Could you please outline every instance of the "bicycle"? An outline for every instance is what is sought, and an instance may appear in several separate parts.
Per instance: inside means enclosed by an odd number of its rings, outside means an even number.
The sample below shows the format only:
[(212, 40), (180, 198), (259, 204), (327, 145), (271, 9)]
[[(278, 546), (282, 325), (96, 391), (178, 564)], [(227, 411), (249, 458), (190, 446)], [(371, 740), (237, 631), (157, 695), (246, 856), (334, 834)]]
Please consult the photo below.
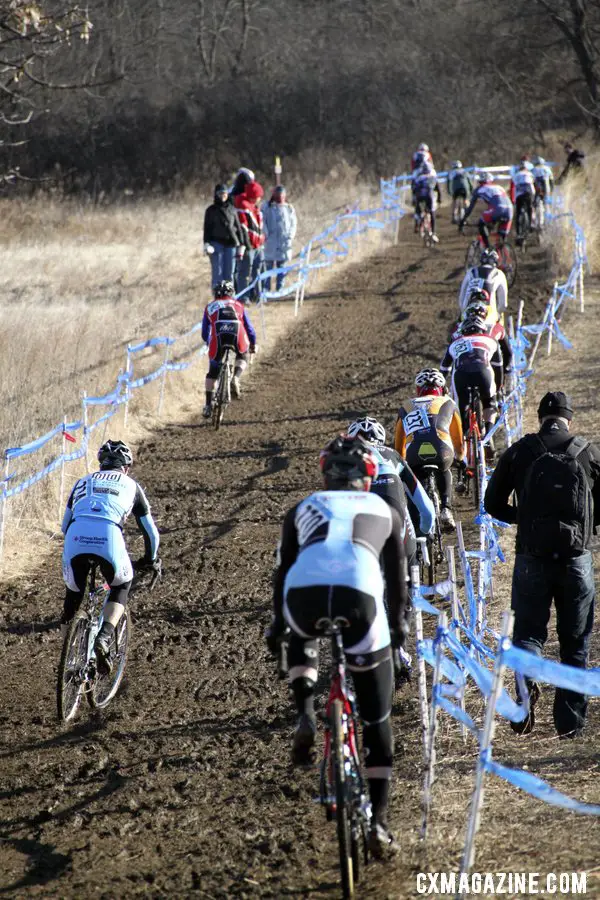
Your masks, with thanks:
[(319, 802), (325, 809), (327, 821), (336, 820), (340, 868), (344, 898), (354, 898), (354, 885), (360, 879), (361, 863), (368, 864), (368, 835), (372, 817), (371, 806), (361, 774), (357, 738), (358, 730), (355, 697), (348, 685), (346, 673), (346, 662), (341, 629), (349, 624), (344, 617), (332, 619), (322, 619), (317, 622), (317, 627), (326, 636), (331, 637), (333, 662), (330, 689), (324, 716), (325, 722), (324, 754), (320, 770), (320, 789)]
[(478, 387), (469, 387), (468, 392), (468, 400), (464, 414), (467, 425), (465, 437), (467, 452), (467, 465), (465, 473), (466, 480), (457, 485), (457, 492), (469, 495), (471, 483), (473, 485), (473, 494), (476, 510), (480, 509), (482, 476), (481, 465), (481, 459), (479, 446), (483, 436), (483, 417), (482, 406)]
[[(438, 466), (434, 464), (425, 464), (419, 469), (423, 473), (422, 483), (425, 490), (434, 507), (435, 515), (433, 533), (426, 536), (425, 549), (418, 543), (418, 556), (420, 560), (420, 569), (421, 583), (425, 583), (425, 572), (427, 573), (428, 585), (436, 584), (437, 567), (444, 558), (443, 536), (440, 523), (441, 501), (437, 485), (436, 475)], [(426, 549), (427, 555), (422, 551)]]
[(425, 247), (429, 249), (434, 246), (435, 242), (433, 239), (433, 235), (431, 214), (428, 209), (419, 213), (418, 231), (419, 235), (423, 241)]
[[(494, 248), (497, 252), (499, 256), (499, 269), (504, 272), (507, 280), (507, 284), (509, 288), (514, 285), (517, 275), (517, 260), (515, 251), (510, 242), (497, 233), (489, 236), (494, 238)], [(485, 244), (480, 234), (468, 246), (465, 257), (465, 271), (469, 271), (472, 268), (480, 265), (481, 255), (485, 248)], [(464, 230), (465, 224), (464, 222), (458, 227), (461, 232)], [(478, 227), (474, 225), (471, 227)]]
[(516, 238), (517, 245), (524, 251), (527, 239), (528, 239), (531, 229), (531, 222), (529, 213), (527, 208), (524, 206), (520, 209), (517, 221)]
[(539, 239), (545, 227), (545, 203), (544, 196), (540, 193), (536, 192), (533, 207), (533, 213), (532, 230), (536, 231)]
[[(58, 670), (57, 689), (57, 710), (59, 721), (68, 722), (74, 718), (84, 695), (92, 709), (104, 709), (116, 694), (123, 679), (131, 634), (131, 618), (128, 605), (115, 629), (116, 653), (111, 672), (103, 676), (98, 670), (94, 648), (94, 644), (103, 622), (104, 607), (110, 592), (110, 587), (105, 583), (96, 584), (98, 566), (94, 564), (90, 573), (83, 601), (68, 627), (63, 643)], [(148, 587), (151, 591), (161, 576), (160, 566), (153, 574)]]
[(232, 347), (227, 347), (224, 353), (219, 374), (219, 379), (216, 391), (213, 399), (212, 412), (212, 422), (215, 430), (218, 430), (223, 420), (225, 410), (231, 401), (231, 382), (233, 377), (235, 353)]

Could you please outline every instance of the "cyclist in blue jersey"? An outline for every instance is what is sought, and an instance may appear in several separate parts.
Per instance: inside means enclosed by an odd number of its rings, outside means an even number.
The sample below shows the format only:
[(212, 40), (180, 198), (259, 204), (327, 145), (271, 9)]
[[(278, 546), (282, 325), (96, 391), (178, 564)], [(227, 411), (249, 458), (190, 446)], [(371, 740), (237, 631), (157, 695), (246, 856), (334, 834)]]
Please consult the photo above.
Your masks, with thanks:
[(436, 214), (436, 202), (441, 205), (441, 193), (436, 172), (432, 164), (425, 161), (421, 166), (413, 172), (411, 184), (415, 214), (415, 231), (417, 231), (424, 211), (429, 212), (431, 219), (432, 240), (436, 243), (440, 241), (435, 232)]
[(292, 748), (292, 759), (295, 764), (307, 764), (315, 760), (316, 720), (314, 702), (318, 670), (318, 642), (322, 620), (343, 617), (349, 623), (342, 632), (348, 665), (353, 677), (359, 711), (363, 724), (363, 742), (373, 818), (369, 842), (373, 854), (380, 857), (397, 848), (387, 825), (387, 809), (393, 758), (393, 739), (390, 719), (393, 693), (393, 671), (391, 645), (403, 646), (408, 635), (407, 614), (409, 609), (406, 565), (400, 514), (368, 490), (378, 474), (377, 460), (369, 445), (360, 438), (340, 434), (320, 453), (325, 488), (300, 501), (284, 517), (279, 553), (279, 565), (275, 575), (273, 621), (266, 634), (269, 651), (277, 653), (278, 640), (288, 625), (291, 631), (288, 652), (289, 678), (299, 717)]
[(133, 567), (126, 548), (122, 530), (126, 518), (132, 513), (144, 538), (145, 554), (134, 566), (138, 569), (159, 567), (160, 563), (158, 559), (159, 535), (144, 491), (128, 474), (133, 458), (129, 447), (121, 441), (109, 440), (100, 447), (98, 454), (100, 470), (85, 476), (77, 481), (69, 497), (62, 524), (62, 530), (65, 537), (63, 556), (63, 576), (66, 586), (62, 623), (66, 624), (72, 619), (84, 596), (87, 578), (92, 565), (97, 564), (111, 590), (104, 612), (104, 620), (95, 642), (95, 650), (99, 668), (106, 673), (111, 671), (115, 653), (115, 630), (124, 612), (133, 577)]

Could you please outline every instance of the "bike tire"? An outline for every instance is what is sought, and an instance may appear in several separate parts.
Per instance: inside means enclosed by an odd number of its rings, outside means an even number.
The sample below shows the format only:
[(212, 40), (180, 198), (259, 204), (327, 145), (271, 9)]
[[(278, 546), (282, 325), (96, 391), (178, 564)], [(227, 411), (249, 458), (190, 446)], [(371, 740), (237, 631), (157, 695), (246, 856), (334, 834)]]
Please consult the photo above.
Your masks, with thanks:
[(80, 611), (75, 615), (68, 628), (64, 640), (58, 669), (57, 686), (57, 712), (59, 720), (65, 722), (71, 721), (77, 713), (85, 687), (86, 679), (88, 632), (90, 621), (87, 615)]
[(90, 690), (87, 694), (88, 702), (93, 709), (104, 709), (114, 697), (118, 690), (123, 679), (131, 636), (131, 622), (129, 610), (126, 608), (116, 628), (117, 651), (112, 673), (105, 676), (97, 673)]
[(507, 284), (510, 289), (516, 281), (518, 267), (516, 254), (511, 244), (505, 241), (503, 245), (497, 248), (500, 258), (500, 268), (504, 273), (507, 279)]
[(474, 433), (469, 439), (471, 444), (471, 457), (474, 461), (473, 472), (473, 497), (475, 509), (478, 513), (480, 507), (481, 493), (479, 450), (477, 437)]
[(343, 721), (343, 708), (341, 700), (333, 700), (330, 716), (331, 732), (331, 749), (333, 758), (336, 796), (336, 819), (340, 868), (342, 879), (343, 900), (354, 897), (354, 879), (350, 817), (350, 807), (347, 789), (345, 770)]
[(479, 265), (481, 257), (481, 246), (479, 240), (476, 239), (470, 243), (467, 249), (465, 259), (465, 270), (468, 271), (472, 268)]

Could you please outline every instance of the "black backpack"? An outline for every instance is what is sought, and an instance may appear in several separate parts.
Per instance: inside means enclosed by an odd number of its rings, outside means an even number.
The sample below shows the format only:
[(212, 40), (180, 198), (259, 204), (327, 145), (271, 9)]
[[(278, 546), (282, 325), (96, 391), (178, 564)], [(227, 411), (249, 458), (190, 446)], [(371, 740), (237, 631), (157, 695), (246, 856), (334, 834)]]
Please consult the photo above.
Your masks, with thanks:
[(550, 453), (538, 435), (527, 435), (525, 441), (535, 458), (526, 473), (523, 488), (518, 500), (518, 525), (519, 541), (523, 552), (538, 556), (550, 556), (554, 558), (578, 554), (586, 549), (592, 534), (593, 526), (593, 499), (588, 478), (577, 457), (589, 446), (589, 442), (580, 437), (575, 437), (562, 453)]

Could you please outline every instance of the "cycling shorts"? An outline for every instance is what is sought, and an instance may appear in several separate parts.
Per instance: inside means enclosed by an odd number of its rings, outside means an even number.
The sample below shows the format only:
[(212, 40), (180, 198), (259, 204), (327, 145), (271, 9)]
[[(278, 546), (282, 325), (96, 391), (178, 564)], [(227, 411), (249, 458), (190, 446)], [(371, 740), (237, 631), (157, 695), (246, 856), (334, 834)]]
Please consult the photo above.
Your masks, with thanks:
[(426, 438), (420, 439), (415, 438), (407, 447), (406, 452), (406, 460), (417, 476), (418, 476), (417, 470), (426, 465), (435, 465), (443, 470), (447, 470), (451, 467), (454, 457), (454, 452), (453, 447), (443, 441), (436, 433), (435, 437), (428, 435)]
[(235, 350), (235, 356), (236, 362), (248, 362), (248, 352), (241, 353), (237, 348), (237, 343), (233, 344), (227, 339), (222, 342), (219, 337), (215, 356), (210, 359), (208, 377), (217, 378), (221, 368), (223, 358), (226, 350), (232, 348)]
[(102, 573), (111, 587), (117, 587), (131, 581), (133, 577), (133, 570), (121, 528), (108, 520), (83, 516), (72, 520), (66, 533), (63, 554), (63, 578), (68, 588), (73, 591), (80, 591), (85, 585), (85, 581), (81, 584), (81, 567), (77, 562), (91, 556), (108, 564), (102, 567)]
[(481, 367), (473, 370), (454, 370), (452, 378), (453, 388), (463, 420), (463, 429), (466, 433), (469, 424), (465, 421), (464, 412), (468, 403), (470, 388), (478, 388), (483, 410), (497, 410), (495, 377), (491, 367)]
[(378, 663), (389, 655), (390, 639), (389, 626), (382, 596), (376, 597), (354, 588), (343, 585), (329, 585), (319, 584), (287, 589), (284, 600), (284, 616), (291, 630), (300, 637), (309, 640), (322, 636), (322, 628), (317, 627), (321, 619), (344, 618), (348, 623), (342, 633), (349, 664), (361, 667), (367, 667)]
[(482, 213), (480, 221), (487, 225), (491, 225), (498, 224), (498, 233), (505, 236), (510, 232), (512, 221), (512, 215), (510, 210), (506, 208), (495, 209), (491, 208), (486, 210)]

